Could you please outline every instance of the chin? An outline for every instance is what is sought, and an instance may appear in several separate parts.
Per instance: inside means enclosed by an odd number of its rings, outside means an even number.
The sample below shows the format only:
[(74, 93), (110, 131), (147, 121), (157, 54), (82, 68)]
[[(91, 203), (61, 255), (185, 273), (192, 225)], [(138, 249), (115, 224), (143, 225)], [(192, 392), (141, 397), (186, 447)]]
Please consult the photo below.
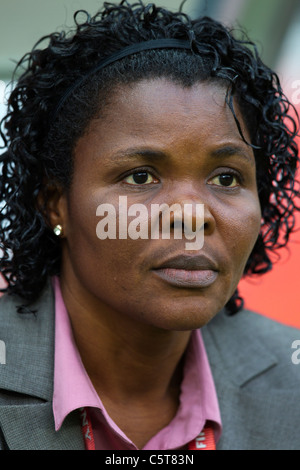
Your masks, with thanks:
[(156, 314), (151, 317), (151, 324), (162, 329), (176, 331), (186, 331), (198, 329), (204, 326), (222, 309), (223, 305), (218, 303), (218, 305), (204, 302), (198, 299), (197, 303), (194, 302), (189, 305), (188, 299), (184, 299), (182, 308), (179, 307), (181, 302), (177, 302), (173, 309), (165, 309), (159, 310), (159, 316)]

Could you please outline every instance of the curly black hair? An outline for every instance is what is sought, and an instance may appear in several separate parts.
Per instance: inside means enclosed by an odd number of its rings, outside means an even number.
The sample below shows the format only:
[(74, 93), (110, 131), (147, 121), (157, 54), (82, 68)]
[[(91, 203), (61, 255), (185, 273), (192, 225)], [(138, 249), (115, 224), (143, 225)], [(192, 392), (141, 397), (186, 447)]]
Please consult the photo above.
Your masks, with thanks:
[[(7, 150), (1, 157), (0, 199), (4, 202), (0, 216), (2, 256), (0, 262), (0, 270), (7, 283), (6, 292), (16, 294), (30, 302), (38, 297), (49, 276), (59, 273), (61, 257), (60, 241), (54, 234), (37, 200), (40, 193), (46, 202), (48, 184), (59, 184), (67, 191), (72, 181), (73, 150), (78, 139), (85, 131), (90, 121), (105, 105), (116, 84), (133, 83), (146, 78), (166, 77), (188, 87), (199, 81), (219, 81), (227, 86), (226, 99), (242, 135), (235, 112), (233, 97), (238, 104), (248, 128), (257, 166), (257, 181), (262, 214), (261, 231), (244, 271), (244, 275), (264, 273), (272, 268), (270, 253), (286, 245), (294, 228), (295, 196), (299, 195), (295, 178), (298, 159), (295, 139), (298, 131), (298, 118), (294, 108), (284, 94), (277, 75), (261, 61), (256, 46), (244, 35), (239, 34), (208, 17), (192, 19), (181, 11), (171, 12), (152, 4), (146, 5), (141, 1), (131, 4), (123, 0), (119, 5), (104, 3), (103, 9), (93, 16), (82, 10), (74, 13), (75, 29), (68, 32), (56, 32), (44, 37), (17, 64), (15, 75), (22, 71), (8, 100), (8, 111), (1, 123), (1, 133)], [(132, 44), (159, 38), (173, 38), (190, 41), (191, 50), (164, 49), (140, 52), (121, 59), (93, 74), (88, 73), (100, 60)], [(226, 306), (229, 313), (233, 314), (242, 308), (243, 304), (237, 290)], [(56, 113), (60, 100), (76, 82), (83, 79), (81, 86), (74, 89)], [(46, 47), (40, 47), (47, 40)]]

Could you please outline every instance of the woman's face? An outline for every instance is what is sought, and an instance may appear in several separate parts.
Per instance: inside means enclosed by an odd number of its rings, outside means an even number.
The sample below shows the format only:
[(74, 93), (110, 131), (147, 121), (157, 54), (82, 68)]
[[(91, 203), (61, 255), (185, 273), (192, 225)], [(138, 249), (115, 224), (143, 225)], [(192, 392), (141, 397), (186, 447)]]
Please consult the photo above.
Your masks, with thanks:
[[(243, 142), (231, 112), (225, 102), (225, 89), (217, 84), (198, 83), (188, 88), (165, 79), (154, 79), (116, 88), (100, 117), (94, 120), (76, 145), (74, 159), (74, 176), (68, 196), (64, 196), (65, 206), (62, 223), (64, 229), (62, 279), (77, 296), (105, 319), (126, 319), (166, 330), (190, 330), (203, 326), (222, 308), (234, 293), (259, 232), (261, 216), (256, 183), (256, 167), (252, 149)], [(196, 227), (195, 208), (204, 206), (204, 246), (187, 250), (187, 238), (174, 236), (174, 220), (170, 217), (170, 237), (151, 239), (150, 230), (147, 238), (134, 239), (128, 234), (119, 236), (119, 216), (127, 218), (127, 226), (136, 218), (125, 213), (124, 200), (128, 209), (134, 204), (141, 204), (150, 216), (154, 204), (192, 204), (193, 213), (185, 218)], [(116, 238), (99, 239), (101, 221), (107, 220), (104, 203), (116, 207)], [(245, 135), (249, 139), (241, 115), (237, 114)], [(111, 218), (107, 230), (114, 229), (114, 217), (110, 211)], [(123, 206), (119, 209), (120, 195)]]

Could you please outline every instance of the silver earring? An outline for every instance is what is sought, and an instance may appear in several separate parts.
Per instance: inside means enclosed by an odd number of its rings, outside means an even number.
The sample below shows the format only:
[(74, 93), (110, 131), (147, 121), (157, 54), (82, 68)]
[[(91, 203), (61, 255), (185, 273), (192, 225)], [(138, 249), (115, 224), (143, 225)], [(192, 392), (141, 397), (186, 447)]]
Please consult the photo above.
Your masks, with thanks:
[(60, 236), (62, 233), (62, 226), (58, 224), (58, 225), (55, 226), (53, 230), (53, 232), (54, 232), (56, 236)]

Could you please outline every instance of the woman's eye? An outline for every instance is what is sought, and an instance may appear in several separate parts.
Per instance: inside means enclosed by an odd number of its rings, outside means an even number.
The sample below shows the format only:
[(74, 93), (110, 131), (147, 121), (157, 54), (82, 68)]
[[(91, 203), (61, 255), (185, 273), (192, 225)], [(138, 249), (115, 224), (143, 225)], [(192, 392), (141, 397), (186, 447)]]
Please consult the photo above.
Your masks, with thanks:
[(238, 177), (233, 174), (228, 173), (224, 173), (217, 176), (216, 176), (210, 180), (210, 184), (218, 185), (219, 186), (231, 188), (236, 187), (240, 185), (238, 178)]
[(146, 171), (137, 171), (126, 177), (124, 180), (127, 184), (136, 185), (145, 185), (158, 182), (157, 181), (157, 180), (150, 172)]

